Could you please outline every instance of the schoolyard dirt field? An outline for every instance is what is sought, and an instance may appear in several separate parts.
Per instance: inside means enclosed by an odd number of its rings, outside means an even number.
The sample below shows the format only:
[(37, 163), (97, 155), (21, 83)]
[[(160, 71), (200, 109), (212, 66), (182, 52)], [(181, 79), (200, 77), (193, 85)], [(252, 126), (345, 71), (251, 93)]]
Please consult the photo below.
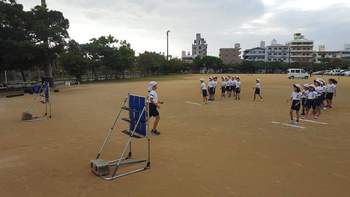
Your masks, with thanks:
[[(296, 82), (305, 83), (305, 80), (288, 80), (286, 75), (240, 75), (242, 83), (242, 97), (240, 102), (228, 98), (206, 105), (202, 104), (199, 92), (199, 78), (206, 75), (183, 75), (171, 80), (171, 77), (159, 81), (159, 96), (165, 103), (161, 108), (160, 136), (151, 136), (151, 169), (147, 171), (125, 177), (112, 182), (103, 181), (90, 172), (89, 161), (94, 158), (127, 92), (145, 95), (147, 81), (99, 83), (66, 88), (53, 95), (53, 119), (46, 121), (20, 122), (21, 114), (31, 102), (32, 96), (28, 95), (15, 98), (0, 98), (0, 197), (26, 196), (30, 197), (53, 196), (61, 197), (80, 196), (208, 196), (265, 197), (350, 197), (350, 78), (339, 78), (338, 92), (333, 109), (324, 111), (318, 121), (326, 124), (302, 122), (304, 129), (289, 127), (279, 124), (273, 124), (274, 121), (284, 123), (288, 122), (289, 105), (286, 101), (290, 96), (292, 89), (291, 84)], [(119, 154), (121, 142), (126, 137), (118, 132), (118, 136), (114, 137), (105, 152), (104, 158), (111, 159)], [(252, 102), (252, 96), (256, 78), (261, 78), (264, 101)], [(145, 151), (139, 140), (135, 146), (136, 156), (141, 156)]]

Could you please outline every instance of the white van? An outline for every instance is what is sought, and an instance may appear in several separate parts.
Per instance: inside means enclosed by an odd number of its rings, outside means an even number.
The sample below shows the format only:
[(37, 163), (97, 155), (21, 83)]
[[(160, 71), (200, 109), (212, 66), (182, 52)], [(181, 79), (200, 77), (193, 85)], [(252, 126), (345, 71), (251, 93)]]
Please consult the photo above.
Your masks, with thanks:
[(290, 69), (288, 69), (288, 78), (291, 79), (297, 78), (308, 79), (310, 76), (308, 72), (307, 73), (304, 69), (300, 69), (292, 68)]

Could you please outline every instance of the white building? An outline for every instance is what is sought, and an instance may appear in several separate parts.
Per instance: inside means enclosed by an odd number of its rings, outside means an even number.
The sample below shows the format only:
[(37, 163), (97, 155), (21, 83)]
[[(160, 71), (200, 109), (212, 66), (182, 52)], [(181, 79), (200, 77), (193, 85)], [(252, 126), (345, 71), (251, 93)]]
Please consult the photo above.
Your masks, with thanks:
[(265, 56), (265, 48), (257, 47), (256, 48), (248, 49), (243, 52), (243, 59), (247, 61), (265, 61), (266, 57)]
[(288, 43), (289, 49), (290, 58), (290, 62), (295, 62), (306, 63), (310, 62), (310, 63), (314, 61), (313, 52), (313, 46), (314, 42), (311, 40), (306, 39), (301, 33), (295, 33), (294, 35), (294, 39)]
[(286, 45), (278, 44), (276, 40), (274, 38), (271, 43), (271, 45), (266, 47), (266, 52), (265, 61), (268, 62), (289, 62), (289, 49), (288, 45)]
[(206, 56), (207, 56), (207, 44), (204, 38), (202, 38), (200, 33), (197, 33), (196, 35), (196, 39), (195, 39), (193, 44), (192, 45), (192, 54), (193, 58), (197, 57), (198, 56), (202, 58)]
[(350, 44), (345, 44), (344, 47), (344, 51), (350, 51)]
[(192, 63), (194, 58), (192, 57), (194, 56), (192, 56), (190, 51), (182, 51), (182, 57), (181, 57), (183, 61), (188, 63)]

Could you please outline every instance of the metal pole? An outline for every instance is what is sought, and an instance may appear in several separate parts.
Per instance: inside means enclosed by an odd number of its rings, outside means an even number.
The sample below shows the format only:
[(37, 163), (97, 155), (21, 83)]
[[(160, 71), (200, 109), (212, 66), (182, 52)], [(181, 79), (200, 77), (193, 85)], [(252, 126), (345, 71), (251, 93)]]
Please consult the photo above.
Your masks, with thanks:
[(167, 37), (167, 54), (166, 59), (168, 62), (169, 58), (169, 35), (170, 31), (169, 29), (166, 33)]
[(5, 84), (9, 83), (8, 82), (7, 74), (7, 70), (4, 71)]

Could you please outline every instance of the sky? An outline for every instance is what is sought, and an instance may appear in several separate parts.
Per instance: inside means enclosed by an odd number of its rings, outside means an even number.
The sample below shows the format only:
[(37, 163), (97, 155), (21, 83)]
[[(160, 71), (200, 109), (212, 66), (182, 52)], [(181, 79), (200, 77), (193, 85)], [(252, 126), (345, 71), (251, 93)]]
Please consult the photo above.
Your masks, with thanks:
[[(127, 40), (138, 54), (145, 51), (166, 52), (166, 31), (170, 29), (170, 44), (169, 55), (181, 57), (181, 50), (190, 50), (196, 33), (201, 33), (208, 43), (208, 54), (218, 56), (219, 48), (233, 47), (235, 43), (240, 43), (243, 49), (257, 47), (263, 39), (268, 46), (274, 38), (280, 43), (284, 44), (292, 39), (293, 33), (298, 32), (304, 34), (307, 39), (314, 40), (316, 50), (318, 45), (325, 44), (327, 50), (343, 50), (345, 43), (350, 43), (350, 0), (214, 0), (84, 0), (47, 0), (48, 9), (61, 11), (70, 22), (69, 34), (71, 38), (81, 43), (86, 43), (92, 38), (110, 34), (121, 40)], [(28, 10), (41, 2), (40, 0), (16, 0), (24, 6), (25, 10)]]

